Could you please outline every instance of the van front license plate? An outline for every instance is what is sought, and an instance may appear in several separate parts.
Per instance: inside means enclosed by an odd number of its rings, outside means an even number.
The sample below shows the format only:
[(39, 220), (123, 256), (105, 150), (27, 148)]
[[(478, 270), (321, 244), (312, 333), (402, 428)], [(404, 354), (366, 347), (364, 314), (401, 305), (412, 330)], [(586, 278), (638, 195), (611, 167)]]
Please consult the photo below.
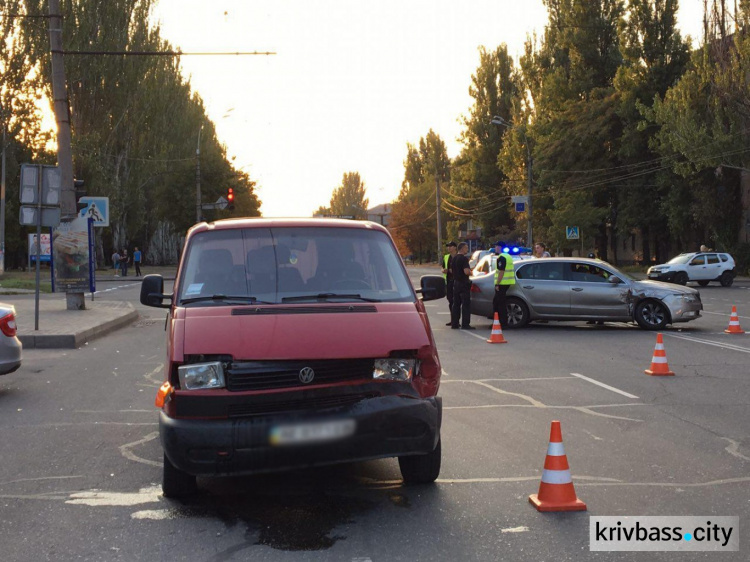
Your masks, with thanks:
[(269, 437), (270, 444), (276, 446), (307, 444), (311, 444), (339, 440), (350, 436), (354, 434), (356, 427), (356, 421), (352, 419), (343, 419), (323, 422), (280, 426), (275, 427), (271, 429)]

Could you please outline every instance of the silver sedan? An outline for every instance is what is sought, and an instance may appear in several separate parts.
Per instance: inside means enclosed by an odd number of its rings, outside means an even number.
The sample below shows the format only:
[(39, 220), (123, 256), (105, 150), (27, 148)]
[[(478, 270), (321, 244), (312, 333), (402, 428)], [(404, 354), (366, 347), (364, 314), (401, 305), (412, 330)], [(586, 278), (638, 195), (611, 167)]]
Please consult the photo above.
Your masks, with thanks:
[[(667, 324), (690, 321), (700, 317), (700, 312), (703, 308), (698, 290), (662, 282), (637, 280), (601, 260), (581, 258), (544, 258), (515, 262), (516, 284), (509, 289), (507, 296), (508, 328), (520, 328), (535, 320), (637, 322), (642, 328), (652, 330), (663, 329)], [(472, 277), (471, 313), (489, 318), (493, 317), (492, 302), (494, 295), (494, 263), (489, 273)]]
[(21, 366), (22, 356), (22, 345), (17, 336), (16, 314), (15, 307), (10, 304), (0, 303), (0, 375), (8, 374), (14, 372)]

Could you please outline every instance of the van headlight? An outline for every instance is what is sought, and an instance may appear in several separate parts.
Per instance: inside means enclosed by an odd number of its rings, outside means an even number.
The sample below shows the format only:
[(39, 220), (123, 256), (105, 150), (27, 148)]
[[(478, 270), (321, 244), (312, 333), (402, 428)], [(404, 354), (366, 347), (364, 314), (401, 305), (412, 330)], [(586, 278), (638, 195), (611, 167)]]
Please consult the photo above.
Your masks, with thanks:
[(181, 389), (186, 390), (193, 390), (219, 388), (223, 388), (226, 386), (222, 362), (210, 362), (208, 363), (199, 363), (184, 365), (178, 367), (178, 375)]
[(410, 381), (414, 374), (417, 364), (417, 360), (411, 359), (387, 358), (389, 359), (378, 359), (374, 361), (373, 380), (385, 380)]

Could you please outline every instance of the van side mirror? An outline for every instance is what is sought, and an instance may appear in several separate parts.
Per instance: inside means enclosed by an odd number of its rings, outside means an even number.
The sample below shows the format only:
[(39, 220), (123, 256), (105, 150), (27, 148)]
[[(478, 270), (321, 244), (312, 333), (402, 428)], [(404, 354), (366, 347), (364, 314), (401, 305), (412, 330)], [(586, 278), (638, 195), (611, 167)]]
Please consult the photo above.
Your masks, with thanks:
[(446, 284), (445, 279), (441, 276), (427, 275), (420, 278), (421, 289), (416, 292), (421, 293), (423, 302), (424, 301), (434, 300), (446, 297)]
[(617, 276), (612, 275), (609, 279), (608, 278), (609, 283), (617, 285), (618, 284), (622, 283), (622, 280)]
[[(144, 277), (141, 287), (140, 298), (141, 304), (148, 306), (159, 308), (171, 308), (171, 301), (173, 295), (167, 295), (163, 294), (164, 281), (162, 276), (157, 274), (152, 274)], [(164, 298), (171, 300), (167, 305), (163, 303)]]

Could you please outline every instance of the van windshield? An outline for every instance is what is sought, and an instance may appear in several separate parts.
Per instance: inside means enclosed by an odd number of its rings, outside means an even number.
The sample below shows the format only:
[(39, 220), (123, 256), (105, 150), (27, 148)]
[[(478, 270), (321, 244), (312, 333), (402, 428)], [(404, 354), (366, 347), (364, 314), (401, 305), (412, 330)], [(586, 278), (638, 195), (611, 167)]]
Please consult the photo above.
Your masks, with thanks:
[(237, 304), (296, 302), (392, 302), (416, 300), (415, 294), (399, 257), (389, 237), (384, 232), (355, 228), (306, 227), (302, 228), (263, 228), (225, 229), (202, 232), (192, 237), (186, 252), (178, 290), (179, 303), (197, 306)]

